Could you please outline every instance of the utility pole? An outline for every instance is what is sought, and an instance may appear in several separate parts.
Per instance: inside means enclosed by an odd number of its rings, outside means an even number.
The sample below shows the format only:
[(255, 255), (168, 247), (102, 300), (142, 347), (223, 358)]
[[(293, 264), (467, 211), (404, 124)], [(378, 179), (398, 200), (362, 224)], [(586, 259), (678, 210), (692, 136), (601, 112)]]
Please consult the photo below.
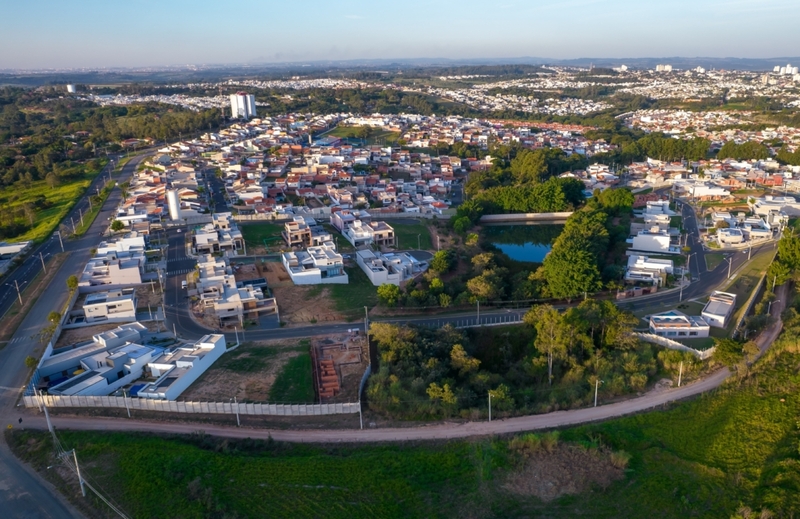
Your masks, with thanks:
[(79, 208), (79, 212), (81, 223), (82, 228), (84, 225), (83, 215), (82, 212), (82, 208)]
[(127, 412), (128, 418), (131, 418), (130, 408), (129, 407), (125, 391), (123, 391), (123, 397), (125, 404)]
[(418, 234), (418, 250), (421, 250), (420, 240), (421, 234)]
[(728, 273), (728, 279), (732, 278), (731, 277), (732, 259), (733, 258), (726, 258), (729, 264)]
[(603, 382), (599, 379), (596, 379), (595, 390), (594, 403), (594, 407), (597, 407), (598, 393), (599, 384)]
[(22, 302), (21, 294), (18, 282), (17, 280), (14, 281), (16, 289), (16, 290), (18, 294), (18, 297), (20, 305), (21, 307), (23, 304), (23, 300)]
[(477, 314), (476, 325), (480, 325), (480, 302), (478, 299), (477, 304)]
[(39, 254), (43, 269), (43, 272), (46, 273), (46, 269), (45, 264), (42, 253), (40, 252)]
[(237, 422), (237, 427), (240, 427), (240, 421), (238, 403), (236, 398), (235, 395), (233, 401), (234, 399), (235, 410)]
[(173, 333), (175, 337), (176, 339), (177, 337), (176, 326), (174, 322), (173, 325)]
[(492, 419), (491, 408), (491, 396), (492, 398), (491, 392), (488, 393), (489, 411), (489, 421), (490, 423)]
[(368, 337), (369, 322), (368, 311), (368, 307), (366, 306), (364, 306), (365, 312), (365, 337)]
[(84, 483), (84, 481), (81, 475), (77, 458), (76, 450), (74, 448), (72, 451), (74, 460), (75, 462), (76, 470), (79, 480), (79, 482), (83, 497), (86, 497), (86, 493)]
[(681, 361), (680, 364), (679, 372), (678, 387), (682, 386), (681, 385), (682, 375), (683, 361)]
[(62, 253), (65, 251), (64, 248), (63, 243), (62, 236), (60, 231), (56, 231), (56, 232), (58, 236)]
[(74, 221), (74, 219), (75, 218), (71, 217), (71, 222), (73, 230), (73, 234), (77, 233), (76, 232)]

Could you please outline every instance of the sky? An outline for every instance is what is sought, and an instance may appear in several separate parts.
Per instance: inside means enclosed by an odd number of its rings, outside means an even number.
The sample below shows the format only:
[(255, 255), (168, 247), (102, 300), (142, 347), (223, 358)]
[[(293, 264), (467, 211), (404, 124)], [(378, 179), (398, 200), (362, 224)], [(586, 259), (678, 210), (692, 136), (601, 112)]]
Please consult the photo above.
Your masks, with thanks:
[(555, 58), (718, 57), (765, 58), (783, 56), (800, 56), (800, 2), (793, 0), (410, 0), (388, 2), (381, 0), (224, 0), (79, 0), (75, 2), (49, 0), (6, 0), (0, 19), (0, 68), (76, 68), (258, 63), (361, 59), (440, 58), (459, 59), (529, 57)]

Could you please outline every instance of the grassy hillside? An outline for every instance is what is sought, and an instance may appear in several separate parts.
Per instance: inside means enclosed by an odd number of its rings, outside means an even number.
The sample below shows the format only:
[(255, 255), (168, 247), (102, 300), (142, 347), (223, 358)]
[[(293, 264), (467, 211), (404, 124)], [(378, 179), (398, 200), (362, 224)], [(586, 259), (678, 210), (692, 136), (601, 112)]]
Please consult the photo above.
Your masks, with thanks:
[[(800, 318), (787, 323), (789, 329), (747, 377), (738, 377), (716, 393), (660, 411), (562, 431), (560, 440), (569, 442), (573, 453), (603, 445), (633, 454), (624, 476), (603, 489), (596, 486), (576, 495), (565, 495), (546, 502), (515, 490), (532, 482), (530, 469), (520, 470), (520, 452), (508, 441), (483, 439), (423, 445), (316, 446), (213, 439), (200, 435), (187, 438), (166, 438), (137, 434), (86, 432), (61, 432), (65, 448), (77, 447), (85, 472), (135, 517), (522, 517), (731, 518), (745, 505), (754, 510), (753, 518), (766, 508), (777, 517), (792, 517), (800, 508), (799, 412)], [(8, 434), (16, 451), (42, 469), (52, 462), (47, 434), (21, 431)], [(552, 471), (583, 470), (567, 456), (541, 459)], [(587, 463), (601, 465), (601, 458), (592, 454)]]

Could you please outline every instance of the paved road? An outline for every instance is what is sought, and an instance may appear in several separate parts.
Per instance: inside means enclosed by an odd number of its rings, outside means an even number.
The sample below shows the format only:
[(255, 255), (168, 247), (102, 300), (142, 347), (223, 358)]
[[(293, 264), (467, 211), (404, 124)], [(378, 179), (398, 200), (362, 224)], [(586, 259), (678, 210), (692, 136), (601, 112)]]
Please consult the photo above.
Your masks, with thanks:
[[(83, 237), (74, 240), (64, 241), (65, 248), (70, 254), (60, 268), (46, 293), (47, 297), (41, 297), (33, 306), (19, 327), (12, 341), (0, 351), (0, 414), (3, 418), (2, 428), (8, 425), (18, 426), (17, 419), (18, 413), (14, 406), (28, 375), (24, 365), (24, 358), (42, 347), (30, 339), (41, 327), (49, 312), (65, 305), (69, 295), (66, 289), (66, 279), (71, 275), (79, 273), (90, 256), (90, 252), (101, 240), (100, 234), (108, 227), (108, 218), (113, 215), (121, 199), (120, 190), (114, 189), (91, 227)], [(32, 473), (9, 452), (4, 439), (0, 439), (0, 516), (12, 518), (50, 517), (55, 518), (67, 518), (80, 517), (71, 507), (60, 499), (47, 483)], [(130, 176), (143, 156), (132, 160), (127, 164), (118, 180), (122, 182)]]

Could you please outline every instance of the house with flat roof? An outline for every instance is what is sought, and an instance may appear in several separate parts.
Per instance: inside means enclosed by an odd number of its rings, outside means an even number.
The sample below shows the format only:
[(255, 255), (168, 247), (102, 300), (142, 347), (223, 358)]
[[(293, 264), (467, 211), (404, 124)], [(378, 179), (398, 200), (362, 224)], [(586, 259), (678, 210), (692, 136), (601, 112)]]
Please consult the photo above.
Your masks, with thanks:
[(669, 232), (655, 226), (647, 230), (639, 231), (633, 238), (628, 240), (631, 245), (631, 250), (647, 253), (660, 254), (680, 254), (680, 247), (671, 245), (671, 236)]
[(284, 224), (284, 230), (282, 233), (284, 240), (289, 247), (306, 247), (311, 246), (312, 238), (312, 232), (310, 226), (302, 216), (295, 216), (293, 220)]
[(245, 317), (254, 318), (264, 314), (269, 314), (277, 312), (277, 304), (274, 298), (265, 297), (262, 289), (248, 282), (238, 283), (227, 264), (210, 255), (203, 255), (198, 262), (199, 276), (195, 286), (195, 291), (204, 310), (213, 314), (222, 326), (234, 323), (243, 323)]
[(147, 364), (147, 369), (156, 380), (147, 384), (132, 395), (141, 398), (147, 398), (163, 400), (175, 400), (217, 360), (225, 353), (227, 347), (224, 334), (211, 334), (203, 337), (194, 344), (178, 347), (169, 352), (162, 355)]
[(137, 300), (134, 288), (121, 288), (113, 290), (91, 293), (86, 296), (81, 309), (70, 312), (68, 323), (72, 325), (91, 325), (99, 323), (129, 322), (136, 321)]
[(282, 263), (293, 282), (297, 285), (322, 284), (349, 284), (349, 278), (344, 269), (343, 257), (335, 251), (334, 245), (330, 244), (307, 248), (305, 251), (288, 252), (282, 254)]
[(81, 291), (92, 291), (92, 287), (116, 288), (141, 284), (146, 258), (144, 252), (139, 250), (129, 250), (124, 252), (115, 251), (104, 254), (97, 254), (89, 260), (79, 278), (79, 286)]
[(708, 300), (700, 315), (712, 326), (724, 328), (733, 312), (736, 300), (736, 294), (729, 293), (718, 291), (713, 291)]
[(745, 240), (744, 234), (742, 230), (738, 228), (719, 228), (716, 233), (717, 239), (720, 245), (727, 244), (742, 244)]
[(415, 258), (407, 252), (393, 253), (386, 253), (374, 252), (368, 249), (356, 251), (356, 262), (374, 285), (391, 284), (398, 285), (402, 282), (413, 277), (427, 269), (428, 264)]
[(42, 358), (37, 369), (37, 373), (41, 382), (40, 387), (48, 388), (57, 386), (66, 380), (86, 370), (81, 364), (82, 359), (91, 357), (97, 354), (110, 351), (130, 343), (137, 344), (141, 341), (146, 329), (142, 324), (136, 322), (121, 325), (116, 328), (94, 335), (91, 340), (74, 344), (53, 350)]
[(664, 259), (656, 259), (641, 255), (629, 255), (628, 262), (624, 279), (628, 282), (633, 283), (638, 281), (650, 283), (657, 286), (665, 286), (667, 275), (673, 274), (673, 261)]
[(649, 321), (649, 329), (652, 334), (672, 339), (683, 339), (708, 337), (710, 332), (710, 327), (707, 321), (701, 316), (688, 316), (677, 310), (672, 310), (662, 313), (651, 315)]

